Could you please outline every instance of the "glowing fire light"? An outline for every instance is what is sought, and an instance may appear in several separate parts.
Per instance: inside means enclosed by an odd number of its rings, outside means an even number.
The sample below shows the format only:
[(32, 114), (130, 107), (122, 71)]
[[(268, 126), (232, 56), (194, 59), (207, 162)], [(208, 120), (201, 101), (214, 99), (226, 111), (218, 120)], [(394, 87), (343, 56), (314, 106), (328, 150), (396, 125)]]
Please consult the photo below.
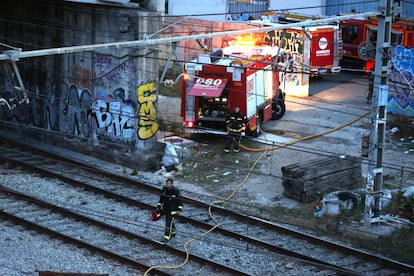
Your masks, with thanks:
[(259, 45), (263, 44), (264, 39), (263, 34), (257, 33), (250, 33), (252, 34), (247, 34), (235, 36), (227, 37), (225, 40), (224, 44), (228, 44), (223, 46), (252, 46)]

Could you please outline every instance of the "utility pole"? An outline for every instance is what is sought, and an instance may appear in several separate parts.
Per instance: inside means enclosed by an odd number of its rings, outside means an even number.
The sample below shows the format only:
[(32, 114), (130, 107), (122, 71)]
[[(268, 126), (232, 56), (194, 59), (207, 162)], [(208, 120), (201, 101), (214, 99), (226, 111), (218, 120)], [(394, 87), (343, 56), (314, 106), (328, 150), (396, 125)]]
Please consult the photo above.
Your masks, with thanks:
[(371, 128), (369, 143), (368, 160), (368, 169), (366, 183), (366, 191), (364, 217), (364, 224), (369, 227), (372, 223), (379, 219), (381, 208), (381, 198), (383, 193), (382, 189), (383, 183), (383, 169), (382, 164), (385, 145), (386, 117), (386, 108), (388, 100), (388, 90), (389, 52), (391, 45), (392, 9), (393, 0), (380, 0), (378, 8), (380, 13), (377, 17), (378, 21), (378, 25), (376, 45), (374, 78), (373, 82), (374, 88), (372, 97)]

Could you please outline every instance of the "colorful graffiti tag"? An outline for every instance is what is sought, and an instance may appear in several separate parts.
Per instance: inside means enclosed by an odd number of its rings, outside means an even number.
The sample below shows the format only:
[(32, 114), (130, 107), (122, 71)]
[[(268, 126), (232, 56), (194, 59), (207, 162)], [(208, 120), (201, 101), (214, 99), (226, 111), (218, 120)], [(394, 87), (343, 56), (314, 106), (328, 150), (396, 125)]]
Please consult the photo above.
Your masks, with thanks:
[(9, 110), (4, 109), (0, 114), (0, 119), (12, 120), (18, 123), (61, 132), (74, 137), (94, 137), (93, 133), (99, 136), (120, 142), (133, 143), (138, 140), (147, 140), (154, 137), (159, 128), (157, 120), (157, 115), (156, 104), (157, 99), (156, 92), (156, 84), (153, 82), (147, 82), (138, 86), (136, 92), (137, 100), (126, 99), (124, 89), (120, 88), (115, 89), (110, 95), (92, 100), (91, 93), (88, 89), (79, 88), (74, 84), (63, 83), (55, 90), (51, 90), (45, 89), (46, 93), (42, 91), (38, 95), (30, 94), (30, 99), (27, 104), (21, 104), (16, 108)]
[[(131, 101), (126, 101), (121, 97), (115, 97), (108, 100), (101, 98), (99, 98), (93, 101), (91, 105), (92, 114), (96, 120), (98, 131), (104, 130), (106, 137), (112, 136), (117, 137), (128, 140), (132, 140), (134, 138), (135, 128), (134, 130), (135, 114), (135, 108)], [(123, 90), (121, 87), (115, 90), (118, 91)]]
[(274, 31), (270, 31), (266, 33), (264, 40), (266, 43), (270, 43), (278, 46), (286, 52), (300, 54), (298, 55), (303, 55), (304, 51), (304, 34), (294, 30), (288, 31), (287, 30), (285, 34), (283, 30), (276, 30)]
[[(124, 140), (132, 140), (137, 137), (140, 140), (147, 140), (151, 138), (155, 135), (159, 128), (157, 117), (156, 103), (157, 99), (156, 92), (156, 84), (153, 82), (148, 82), (137, 86), (137, 100), (139, 105), (136, 117), (136, 104), (129, 100), (124, 100), (124, 93), (122, 88), (118, 88), (112, 93), (111, 97), (103, 98), (99, 98), (93, 101), (91, 105), (92, 114), (96, 121), (97, 132), (105, 137), (120, 138)], [(137, 124), (137, 130), (134, 129)]]
[(389, 76), (389, 89), (387, 111), (393, 114), (414, 117), (414, 49), (408, 48), (399, 45), (394, 48), (394, 54), (392, 60), (392, 70)]
[(157, 116), (156, 103), (157, 99), (156, 90), (156, 84), (153, 82), (148, 82), (137, 87), (137, 98), (140, 105), (138, 113), (138, 138), (142, 140), (148, 139), (154, 136), (158, 130), (159, 126), (157, 120)]
[(29, 102), (18, 106), (14, 109), (1, 113), (1, 118), (11, 121), (13, 120), (19, 124), (30, 125), (40, 128), (58, 131), (62, 133), (80, 137), (89, 137), (91, 129), (88, 122), (89, 114), (88, 112), (91, 101), (91, 95), (88, 89), (79, 89), (74, 85), (63, 83), (54, 90), (45, 89), (35, 90), (39, 92), (29, 94)]
[(134, 79), (137, 74), (138, 70), (136, 63), (135, 63), (132, 58), (127, 59), (120, 63), (119, 58), (112, 57), (107, 55), (96, 53), (94, 59), (95, 70), (97, 75), (95, 81), (98, 86), (105, 87), (116, 87), (123, 83), (128, 83), (129, 81)]

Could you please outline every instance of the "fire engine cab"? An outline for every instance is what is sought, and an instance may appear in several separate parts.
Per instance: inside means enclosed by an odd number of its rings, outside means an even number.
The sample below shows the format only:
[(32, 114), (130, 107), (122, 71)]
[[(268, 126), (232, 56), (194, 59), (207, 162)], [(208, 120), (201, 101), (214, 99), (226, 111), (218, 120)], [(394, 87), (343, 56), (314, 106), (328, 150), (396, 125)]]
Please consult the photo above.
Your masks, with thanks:
[[(370, 18), (350, 19), (341, 21), (341, 26), (344, 45), (343, 44), (344, 51), (343, 53), (342, 64), (349, 64), (353, 68), (360, 68), (364, 69), (368, 72), (374, 70), (376, 43), (377, 38), (378, 20), (374, 17), (368, 17)], [(398, 45), (409, 47), (414, 47), (414, 21), (410, 20), (400, 19), (392, 24), (391, 33), (391, 47)]]
[(220, 49), (212, 54), (200, 55), (194, 60), (185, 64), (183, 77), (181, 114), (183, 118), (184, 131), (192, 133), (209, 133), (222, 134), (226, 133), (226, 117), (233, 110), (234, 106), (239, 106), (241, 112), (247, 116), (248, 120), (246, 131), (247, 135), (256, 136), (260, 134), (261, 124), (269, 120), (281, 118), (285, 112), (285, 95), (279, 88), (279, 72), (277, 68), (277, 57), (281, 51), (278, 47), (249, 45), (245, 46), (238, 46), (234, 45)]

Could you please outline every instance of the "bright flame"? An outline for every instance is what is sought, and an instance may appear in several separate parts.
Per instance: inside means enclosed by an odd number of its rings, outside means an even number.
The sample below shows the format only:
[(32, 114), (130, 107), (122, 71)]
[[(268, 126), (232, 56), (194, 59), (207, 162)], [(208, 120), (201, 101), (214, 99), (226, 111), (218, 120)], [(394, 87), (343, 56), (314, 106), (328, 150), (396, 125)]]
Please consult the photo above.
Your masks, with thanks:
[(240, 35), (233, 37), (229, 37), (226, 39), (228, 42), (228, 46), (251, 46), (263, 44), (263, 35), (261, 34), (255, 33), (252, 33), (248, 34)]
[(256, 41), (252, 34), (248, 34), (246, 35), (238, 36), (236, 42), (235, 40), (235, 45), (238, 46), (252, 46), (256, 45)]

